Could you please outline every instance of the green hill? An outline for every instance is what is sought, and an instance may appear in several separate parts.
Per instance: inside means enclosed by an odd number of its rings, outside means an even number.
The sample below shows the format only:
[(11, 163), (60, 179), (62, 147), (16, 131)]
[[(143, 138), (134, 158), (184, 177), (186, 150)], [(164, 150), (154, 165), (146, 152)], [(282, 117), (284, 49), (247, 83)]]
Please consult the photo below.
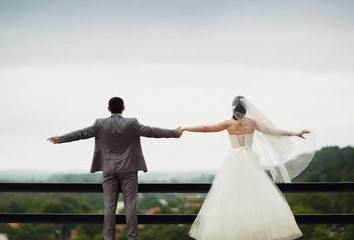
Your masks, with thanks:
[(352, 147), (338, 148), (340, 147), (325, 147), (318, 151), (317, 152), (314, 158), (309, 165), (294, 181), (297, 182), (354, 182), (354, 148)]

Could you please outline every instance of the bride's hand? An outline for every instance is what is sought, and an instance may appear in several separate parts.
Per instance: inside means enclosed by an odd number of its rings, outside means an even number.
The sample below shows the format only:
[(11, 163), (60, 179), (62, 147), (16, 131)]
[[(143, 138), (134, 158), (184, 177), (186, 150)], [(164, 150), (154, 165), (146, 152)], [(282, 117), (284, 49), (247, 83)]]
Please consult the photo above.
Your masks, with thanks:
[(297, 136), (304, 139), (306, 138), (302, 135), (307, 134), (311, 133), (309, 132), (311, 131), (305, 129), (303, 130), (299, 133), (298, 132)]

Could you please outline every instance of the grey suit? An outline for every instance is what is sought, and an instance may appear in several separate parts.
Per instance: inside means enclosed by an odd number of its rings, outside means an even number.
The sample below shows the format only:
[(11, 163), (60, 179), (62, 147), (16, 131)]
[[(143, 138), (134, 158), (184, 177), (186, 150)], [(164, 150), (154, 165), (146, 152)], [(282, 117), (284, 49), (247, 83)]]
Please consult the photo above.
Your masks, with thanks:
[(134, 118), (123, 118), (121, 114), (112, 114), (110, 118), (97, 119), (93, 125), (84, 129), (72, 132), (58, 137), (56, 142), (61, 143), (90, 138), (95, 136), (95, 148), (91, 168), (91, 172), (103, 171), (103, 185), (105, 209), (105, 213), (104, 228), (103, 232), (105, 240), (111, 240), (115, 239), (115, 212), (119, 195), (119, 191), (123, 193), (127, 224), (127, 235), (129, 240), (138, 240), (138, 233), (136, 211), (136, 203), (138, 183), (137, 174), (140, 170), (146, 172), (147, 168), (141, 147), (140, 136), (155, 138), (178, 138), (179, 134), (177, 129), (170, 130), (145, 126), (141, 124)]

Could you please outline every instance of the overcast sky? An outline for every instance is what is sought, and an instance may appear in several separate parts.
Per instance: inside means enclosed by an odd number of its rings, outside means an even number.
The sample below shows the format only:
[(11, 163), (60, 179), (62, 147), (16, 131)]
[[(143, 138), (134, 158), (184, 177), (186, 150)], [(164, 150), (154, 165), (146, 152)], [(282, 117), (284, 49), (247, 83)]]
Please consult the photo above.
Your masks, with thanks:
[[(231, 103), (235, 95), (243, 95), (255, 104), (280, 127), (288, 130), (313, 129), (317, 134), (317, 149), (327, 146), (354, 146), (354, 93), (354, 1), (301, 0), (295, 1), (256, 1), (194, 0), (108, 1), (70, 0), (58, 1), (0, 0), (0, 148), (0, 170), (13, 169), (65, 170), (73, 172), (89, 172), (93, 150), (94, 139), (59, 145), (53, 145), (46, 141), (48, 137), (59, 135), (92, 125), (96, 118), (108, 117), (107, 102), (112, 96), (120, 96), (125, 100), (126, 110), (123, 115), (127, 117), (136, 117), (142, 124), (167, 128), (182, 126), (214, 123), (231, 118)], [(181, 139), (143, 139), (143, 150), (150, 171), (173, 170), (195, 170), (218, 169), (230, 147), (227, 132), (209, 134), (185, 133)]]

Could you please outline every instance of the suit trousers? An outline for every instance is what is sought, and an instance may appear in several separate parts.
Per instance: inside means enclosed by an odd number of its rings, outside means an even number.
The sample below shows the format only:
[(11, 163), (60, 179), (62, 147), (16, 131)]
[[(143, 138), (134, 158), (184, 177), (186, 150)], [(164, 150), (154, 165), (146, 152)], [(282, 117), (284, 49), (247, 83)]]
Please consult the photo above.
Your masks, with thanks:
[(136, 205), (138, 186), (138, 177), (137, 172), (129, 172), (127, 173), (103, 173), (103, 182), (102, 182), (104, 197), (105, 212), (103, 228), (103, 232), (104, 240), (115, 240), (116, 222), (116, 210), (120, 191), (123, 193), (123, 197), (126, 215), (127, 228), (126, 231), (128, 240), (138, 240), (138, 224), (136, 210)]

